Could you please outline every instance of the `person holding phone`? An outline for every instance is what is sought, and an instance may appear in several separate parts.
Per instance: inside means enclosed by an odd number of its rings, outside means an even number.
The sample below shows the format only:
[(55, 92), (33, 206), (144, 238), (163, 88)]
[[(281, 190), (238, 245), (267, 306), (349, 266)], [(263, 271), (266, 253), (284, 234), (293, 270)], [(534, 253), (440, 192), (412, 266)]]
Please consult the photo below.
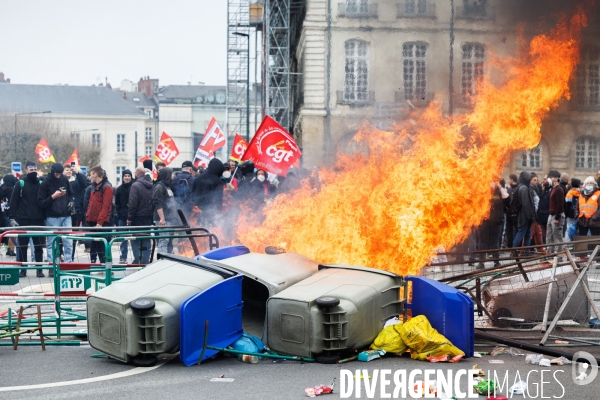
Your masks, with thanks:
[[(38, 193), (38, 206), (43, 209), (46, 219), (46, 226), (55, 231), (59, 230), (71, 230), (63, 228), (71, 228), (71, 210), (74, 206), (74, 195), (69, 184), (68, 179), (63, 175), (64, 169), (63, 164), (57, 163), (52, 165), (50, 173), (46, 177), (41, 184)], [(66, 262), (72, 262), (72, 240), (63, 239), (64, 257)], [(46, 245), (48, 261), (53, 262), (54, 260), (52, 252), (52, 239), (48, 238)], [(51, 268), (50, 275), (51, 277), (53, 272)]]

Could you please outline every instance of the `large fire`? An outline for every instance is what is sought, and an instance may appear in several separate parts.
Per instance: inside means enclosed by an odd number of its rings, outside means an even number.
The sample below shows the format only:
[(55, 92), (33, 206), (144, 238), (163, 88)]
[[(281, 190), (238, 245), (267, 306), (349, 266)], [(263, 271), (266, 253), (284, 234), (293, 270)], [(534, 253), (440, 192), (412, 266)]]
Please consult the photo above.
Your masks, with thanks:
[(264, 210), (265, 218), (259, 224), (240, 218), (237, 234), (240, 242), (259, 252), (269, 245), (278, 245), (324, 263), (343, 263), (368, 266), (404, 274), (414, 274), (431, 259), (436, 249), (442, 246), (448, 249), (465, 239), (471, 227), (478, 225), (488, 216), (491, 195), (490, 182), (497, 180), (514, 150), (536, 147), (540, 139), (540, 130), (543, 118), (565, 98), (569, 98), (569, 82), (579, 58), (579, 33), (586, 20), (580, 12), (570, 20), (557, 25), (551, 33), (536, 36), (517, 58), (496, 60), (491, 64), (503, 66), (504, 83), (498, 86), (491, 84), (488, 77), (482, 82), (475, 106), (470, 114), (450, 118), (443, 116), (439, 99), (421, 113), (416, 112), (390, 132), (379, 130), (365, 121), (355, 138), (370, 150), (364, 154), (340, 155), (334, 167), (319, 169), (320, 190), (316, 191), (305, 181), (302, 188), (286, 195), (280, 195)]

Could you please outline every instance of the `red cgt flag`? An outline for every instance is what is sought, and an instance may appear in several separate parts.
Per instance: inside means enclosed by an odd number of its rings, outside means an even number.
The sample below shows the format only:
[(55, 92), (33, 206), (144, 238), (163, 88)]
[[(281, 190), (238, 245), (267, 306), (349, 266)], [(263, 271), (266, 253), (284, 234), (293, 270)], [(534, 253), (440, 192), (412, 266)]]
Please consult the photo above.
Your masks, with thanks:
[(79, 168), (80, 164), (80, 162), (77, 149), (75, 149), (71, 155), (65, 162), (64, 164), (68, 164), (75, 163), (76, 167)]
[(241, 161), (252, 161), (255, 167), (277, 175), (285, 177), (288, 170), (302, 154), (295, 142), (293, 138), (288, 132), (269, 116), (265, 116)]
[(196, 151), (195, 158), (195, 166), (202, 166), (206, 168), (211, 159), (214, 158), (214, 153), (219, 149), (225, 145), (226, 138), (223, 132), (219, 126), (215, 118), (213, 117), (210, 122), (202, 139)]
[(168, 165), (179, 155), (179, 151), (175, 143), (171, 137), (167, 133), (163, 132), (162, 133), (160, 141), (157, 146), (154, 156), (154, 163), (162, 162)]
[(242, 159), (248, 147), (248, 142), (238, 134), (236, 133), (232, 148), (231, 156), (230, 157), (232, 160), (240, 162)]
[(51, 150), (50, 149), (46, 140), (47, 139), (42, 139), (36, 146), (35, 154), (39, 155), (38, 156), (38, 162), (46, 163), (49, 162), (56, 162)]

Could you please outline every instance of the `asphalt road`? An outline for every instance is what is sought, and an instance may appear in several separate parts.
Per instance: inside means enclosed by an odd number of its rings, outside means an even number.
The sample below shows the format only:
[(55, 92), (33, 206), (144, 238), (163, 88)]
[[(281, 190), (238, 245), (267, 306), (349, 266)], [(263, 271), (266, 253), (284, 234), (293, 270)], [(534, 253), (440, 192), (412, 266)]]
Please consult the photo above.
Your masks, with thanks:
[[(581, 399), (600, 399), (600, 376), (586, 386), (577, 386), (571, 378), (571, 366), (540, 367), (526, 364), (524, 356), (487, 356), (465, 360), (455, 364), (435, 364), (412, 360), (406, 357), (388, 357), (367, 363), (353, 362), (340, 365), (309, 364), (291, 361), (275, 362), (265, 359), (256, 364), (243, 363), (234, 358), (219, 357), (205, 362), (200, 366), (186, 367), (175, 357), (158, 368), (150, 369), (136, 368), (114, 360), (90, 357), (97, 350), (87, 347), (50, 347), (44, 352), (38, 347), (20, 347), (16, 352), (10, 347), (0, 347), (0, 362), (4, 370), (0, 387), (0, 398), (21, 399), (147, 399), (297, 399), (308, 398), (304, 391), (307, 386), (331, 383), (334, 377), (338, 382), (333, 394), (325, 395), (324, 399), (340, 399), (339, 384), (342, 369), (353, 375), (357, 369), (367, 369), (372, 381), (375, 377), (375, 370), (406, 371), (407, 378), (412, 370), (434, 368), (443, 371), (469, 369), (476, 363), (490, 375), (496, 374), (502, 380), (507, 371), (509, 387), (518, 379), (516, 373), (523, 379), (528, 378), (529, 396), (516, 395), (512, 398), (542, 398), (541, 387), (545, 398)], [(221, 375), (233, 379), (233, 382), (210, 382)], [(379, 379), (373, 398), (381, 398)], [(466, 390), (467, 382), (463, 377), (459, 390)], [(83, 379), (89, 380), (73, 386), (67, 383)], [(541, 384), (541, 369), (546, 370), (543, 380), (547, 383)], [(392, 393), (394, 388), (393, 382), (386, 392)], [(363, 386), (360, 398), (367, 398)], [(34, 388), (38, 384), (48, 384), (44, 387)], [(501, 393), (507, 395), (506, 384)], [(501, 360), (501, 365), (489, 361)], [(139, 373), (131, 376), (122, 376), (129, 373)], [(357, 393), (353, 392), (351, 398), (356, 398)]]

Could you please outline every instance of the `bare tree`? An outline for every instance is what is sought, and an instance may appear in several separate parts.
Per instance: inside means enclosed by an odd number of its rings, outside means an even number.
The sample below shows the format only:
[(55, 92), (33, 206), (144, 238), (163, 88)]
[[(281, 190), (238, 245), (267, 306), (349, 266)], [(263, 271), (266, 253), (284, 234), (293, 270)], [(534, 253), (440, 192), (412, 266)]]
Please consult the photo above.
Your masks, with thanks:
[[(37, 143), (42, 139), (46, 139), (56, 161), (61, 163), (67, 160), (77, 147), (81, 164), (90, 166), (97, 165), (100, 161), (100, 149), (95, 148), (89, 139), (79, 139), (78, 134), (72, 137), (69, 129), (51, 118), (44, 115), (19, 115), (15, 124), (15, 114), (8, 112), (0, 112), (0, 174), (10, 173), (11, 162), (21, 162), (23, 166), (27, 160), (38, 161), (35, 152)], [(51, 163), (43, 164), (39, 163), (38, 167), (45, 172), (49, 171)]]

